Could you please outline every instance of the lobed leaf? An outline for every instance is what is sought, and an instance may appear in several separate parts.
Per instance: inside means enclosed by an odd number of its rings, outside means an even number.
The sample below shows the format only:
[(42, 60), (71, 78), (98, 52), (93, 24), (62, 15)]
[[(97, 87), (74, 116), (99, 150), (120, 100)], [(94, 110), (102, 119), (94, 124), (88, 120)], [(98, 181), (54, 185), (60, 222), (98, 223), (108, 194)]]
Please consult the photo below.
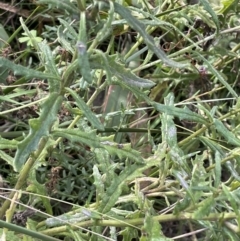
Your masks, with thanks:
[(102, 55), (98, 54), (99, 55), (91, 56), (90, 60), (90, 64), (93, 69), (103, 69), (107, 71), (110, 75), (112, 77), (117, 77), (119, 81), (123, 81), (130, 86), (140, 87), (145, 88), (150, 88), (152, 87), (156, 84), (150, 80), (141, 78), (132, 73), (130, 69), (127, 69), (124, 65), (117, 62), (116, 61), (117, 56), (115, 55), (109, 56), (105, 54)]
[[(145, 218), (144, 221), (144, 230), (147, 234), (148, 238), (147, 240), (156, 241), (172, 241), (174, 240), (170, 238), (166, 238), (164, 234), (163, 235), (161, 228), (162, 230), (160, 223), (156, 220), (154, 219), (153, 215), (151, 215), (147, 213)], [(145, 234), (141, 237), (140, 241), (144, 240), (143, 237), (147, 235)]]
[(15, 171), (19, 171), (22, 167), (26, 161), (30, 154), (37, 150), (40, 139), (45, 136), (48, 137), (49, 135), (50, 130), (53, 124), (57, 117), (57, 113), (61, 105), (62, 101), (62, 97), (61, 95), (60, 97), (58, 93), (51, 93), (48, 98), (43, 104), (42, 107), (42, 111), (39, 118), (29, 120), (30, 131), (26, 138), (18, 144), (18, 146), (16, 154), (14, 159), (14, 163), (13, 163)]
[(214, 207), (215, 205), (215, 200), (213, 196), (207, 198), (201, 202), (200, 203), (196, 211), (194, 211), (193, 216), (194, 219), (200, 219), (209, 215), (209, 214)]
[(20, 143), (16, 140), (13, 140), (5, 139), (0, 136), (0, 149), (15, 149), (17, 148), (17, 144)]
[(56, 130), (52, 131), (53, 136), (58, 137), (62, 137), (67, 139), (73, 142), (83, 143), (91, 147), (98, 148), (100, 147), (100, 143), (99, 139), (96, 134), (96, 132), (95, 130), (90, 132), (84, 132), (78, 129), (54, 129)]
[(130, 158), (128, 159), (133, 160), (137, 163), (143, 164), (144, 162), (143, 158), (141, 157), (141, 153), (133, 149), (131, 149), (130, 144), (120, 144), (112, 142), (104, 141), (106, 142), (101, 142), (101, 147), (102, 147), (107, 150), (110, 154), (115, 155), (117, 155), (120, 159), (125, 158)]
[(109, 212), (111, 209), (115, 204), (122, 192), (123, 187), (126, 183), (127, 180), (132, 180), (138, 176), (139, 176), (139, 172), (138, 171), (139, 165), (135, 164), (125, 168), (121, 174), (116, 178), (112, 182), (111, 186), (107, 188), (106, 192), (102, 198), (102, 201), (99, 207), (98, 208), (98, 212), (102, 213), (103, 214)]
[(36, 174), (35, 170), (33, 170), (28, 177), (28, 183), (30, 183), (31, 184), (27, 187), (26, 191), (38, 194), (44, 207), (49, 215), (53, 215), (52, 208), (51, 203), (50, 205), (50, 200), (47, 196), (47, 191), (46, 186), (39, 183), (36, 179)]
[(8, 60), (8, 59), (1, 57), (0, 58), (0, 67), (3, 66), (7, 68), (12, 71), (14, 75), (24, 76), (24, 77), (28, 79), (32, 78), (45, 79), (47, 78), (52, 79), (56, 79), (56, 76), (53, 75), (49, 73), (44, 73), (39, 71), (33, 70), (35, 69), (30, 69), (21, 65), (14, 64), (13, 62)]

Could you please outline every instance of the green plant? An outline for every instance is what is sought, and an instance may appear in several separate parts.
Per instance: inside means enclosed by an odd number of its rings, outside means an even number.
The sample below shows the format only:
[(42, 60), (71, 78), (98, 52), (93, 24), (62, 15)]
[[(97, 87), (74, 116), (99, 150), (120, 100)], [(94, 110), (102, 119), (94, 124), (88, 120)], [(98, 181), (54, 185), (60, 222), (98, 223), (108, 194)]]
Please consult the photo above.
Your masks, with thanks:
[[(12, 191), (7, 195), (3, 195), (0, 218), (7, 217), (0, 226), (31, 236), (33, 240), (39, 238), (65, 240), (158, 240), (186, 239), (190, 237), (196, 240), (239, 240), (239, 141), (238, 57), (239, 53), (238, 34), (239, 29), (237, 15), (239, 4), (233, 1), (224, 2), (223, 6), (203, 0), (199, 4), (188, 5), (183, 1), (140, 1), (136, 3), (127, 1), (54, 1), (38, 0), (35, 11), (42, 17), (51, 16), (54, 24), (45, 26), (42, 32), (43, 39), (20, 18), (21, 28), (24, 32), (25, 38), (18, 37), (18, 32), (13, 33), (20, 42), (31, 47), (30, 53), (12, 57), (3, 55), (0, 59), (0, 69), (17, 79), (3, 87), (0, 101), (1, 129), (0, 150), (1, 164)], [(18, 229), (10, 223), (16, 219), (16, 211), (23, 212), (27, 208), (39, 210), (23, 222), (27, 229)], [(3, 237), (8, 234), (7, 229), (3, 229)], [(39, 232), (41, 237), (35, 236), (33, 232)], [(27, 24), (34, 24), (30, 17)]]

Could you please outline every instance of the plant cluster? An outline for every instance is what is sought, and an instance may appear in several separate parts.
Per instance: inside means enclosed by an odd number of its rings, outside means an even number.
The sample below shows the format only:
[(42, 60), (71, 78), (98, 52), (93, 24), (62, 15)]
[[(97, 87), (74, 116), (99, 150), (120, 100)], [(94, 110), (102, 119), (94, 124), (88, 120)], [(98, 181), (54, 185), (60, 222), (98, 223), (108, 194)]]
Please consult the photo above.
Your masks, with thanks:
[(5, 15), (12, 16), (14, 25), (1, 26), (0, 88), (0, 193), (1, 201), (0, 214), (1, 240), (16, 240), (22, 237), (26, 240), (167, 240), (240, 240), (239, 190), (240, 186), (239, 166), (240, 160), (239, 117), (240, 103), (239, 96), (239, 30), (239, 15), (240, 5), (237, 0), (188, 1), (156, 0), (151, 1), (95, 0), (90, 1), (82, 0), (40, 0), (32, 2), (23, 0), (13, 6), (2, 3), (0, 8), (6, 10)]

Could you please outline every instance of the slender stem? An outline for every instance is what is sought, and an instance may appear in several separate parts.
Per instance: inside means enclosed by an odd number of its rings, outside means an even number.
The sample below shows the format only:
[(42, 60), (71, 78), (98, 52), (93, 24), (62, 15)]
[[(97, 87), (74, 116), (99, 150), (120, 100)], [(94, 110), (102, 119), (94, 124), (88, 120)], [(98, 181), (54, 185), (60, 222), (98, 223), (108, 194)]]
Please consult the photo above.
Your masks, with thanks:
[(27, 229), (23, 227), (19, 226), (9, 223), (5, 222), (1, 220), (0, 221), (0, 227), (6, 228), (13, 231), (33, 237), (44, 241), (60, 241), (59, 239), (47, 236), (43, 234), (42, 233)]
[[(108, 227), (110, 226), (117, 227), (136, 226), (143, 225), (145, 218), (138, 218), (136, 219), (126, 219), (122, 222), (118, 220), (90, 220), (78, 223), (77, 223), (71, 228), (74, 230), (78, 229), (78, 226), (82, 228), (84, 227), (99, 226), (104, 226)], [(199, 220), (199, 218), (195, 218), (192, 213), (182, 213), (177, 215), (169, 214), (162, 215), (156, 216), (153, 217), (154, 220), (160, 222), (178, 221), (183, 220)], [(236, 213), (232, 212), (230, 213), (212, 213), (205, 217), (201, 218), (201, 220), (214, 221), (221, 220), (223, 221), (237, 218), (237, 217)], [(48, 235), (50, 236), (55, 235), (59, 233), (67, 231), (68, 226), (60, 226), (62, 227), (58, 227), (50, 229), (45, 230), (40, 233)]]

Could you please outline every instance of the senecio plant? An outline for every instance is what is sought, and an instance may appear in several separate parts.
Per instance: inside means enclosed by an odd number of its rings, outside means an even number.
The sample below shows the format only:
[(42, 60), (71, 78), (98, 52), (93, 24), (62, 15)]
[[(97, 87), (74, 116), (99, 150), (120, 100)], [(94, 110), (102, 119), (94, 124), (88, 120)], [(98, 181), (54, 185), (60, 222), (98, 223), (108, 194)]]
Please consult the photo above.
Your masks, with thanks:
[[(240, 162), (239, 115), (240, 105), (239, 98), (239, 14), (240, 6), (238, 0), (198, 1), (194, 2), (165, 0), (144, 1), (98, 0), (87, 1), (83, 0), (40, 0), (31, 3), (31, 13), (28, 18), (18, 17), (19, 28), (4, 42), (0, 59), (1, 80), (0, 113), (0, 131), (1, 199), (0, 214), (1, 240), (92, 240), (142, 240), (197, 240), (240, 240), (240, 185), (239, 166)], [(6, 54), (6, 47), (11, 47), (14, 54)], [(41, 18), (41, 29), (36, 20)]]

